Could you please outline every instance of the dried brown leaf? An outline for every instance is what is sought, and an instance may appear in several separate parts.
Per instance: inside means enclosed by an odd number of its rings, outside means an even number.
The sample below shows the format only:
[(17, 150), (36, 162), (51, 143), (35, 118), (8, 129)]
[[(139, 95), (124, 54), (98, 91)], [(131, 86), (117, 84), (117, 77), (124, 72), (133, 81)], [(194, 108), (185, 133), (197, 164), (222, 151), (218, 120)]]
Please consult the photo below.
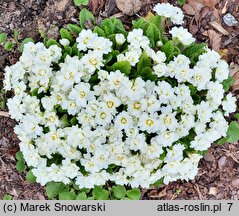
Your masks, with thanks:
[(229, 35), (229, 32), (224, 28), (217, 22), (215, 21), (211, 21), (213, 22), (209, 22), (210, 25), (218, 31), (224, 35)]
[(184, 3), (183, 8), (186, 14), (193, 15), (195, 15), (196, 11), (194, 7), (189, 4), (185, 4)]
[(138, 12), (141, 9), (142, 5), (142, 1), (140, 0), (116, 0), (116, 2), (118, 9), (122, 11), (125, 14), (131, 16)]
[(194, 8), (196, 12), (200, 12), (204, 6), (204, 5), (197, 1), (193, 0), (187, 0), (187, 3)]
[(218, 51), (220, 50), (221, 42), (221, 34), (216, 33), (214, 30), (208, 30), (208, 35), (210, 40), (210, 44), (213, 50)]
[(215, 6), (218, 2), (218, 0), (195, 0), (205, 6), (213, 8), (215, 8)]

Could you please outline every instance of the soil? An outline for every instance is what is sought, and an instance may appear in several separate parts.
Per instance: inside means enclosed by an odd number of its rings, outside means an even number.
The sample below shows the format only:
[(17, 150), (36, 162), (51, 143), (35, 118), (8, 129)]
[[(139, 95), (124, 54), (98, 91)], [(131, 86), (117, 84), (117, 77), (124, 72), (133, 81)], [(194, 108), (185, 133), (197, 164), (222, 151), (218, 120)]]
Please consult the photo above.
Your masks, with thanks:
[[(200, 162), (198, 175), (194, 180), (187, 182), (178, 181), (173, 183), (148, 190), (142, 189), (142, 199), (218, 199), (239, 199), (239, 143), (232, 144), (228, 143), (224, 145), (212, 145), (208, 152)], [(187, 3), (181, 7), (186, 14), (186, 20), (184, 24), (196, 38), (200, 42), (207, 42), (209, 46), (219, 52), (222, 56), (232, 67), (232, 75), (238, 79), (231, 90), (237, 95), (239, 88), (239, 66), (239, 25), (231, 27), (225, 24), (223, 20), (224, 15), (229, 13), (239, 20), (239, 0), (214, 0), (210, 1), (206, 0), (187, 0)], [(40, 41), (42, 33), (51, 38), (58, 38), (60, 28), (69, 23), (78, 23), (78, 16), (80, 9), (75, 6), (72, 1), (66, 0), (0, 0), (0, 32), (6, 32), (10, 38), (13, 38), (13, 32), (15, 28), (19, 33), (19, 41), (27, 37), (31, 37), (36, 41)], [(14, 199), (47, 199), (45, 193), (44, 188), (37, 184), (31, 184), (25, 180), (25, 173), (19, 173), (15, 168), (15, 154), (19, 148), (18, 146), (19, 142), (13, 130), (15, 122), (7, 117), (0, 116), (0, 199), (6, 194), (12, 195)], [(131, 20), (144, 16), (152, 9), (153, 5), (159, 2), (168, 2), (178, 5), (177, 1), (173, 0), (147, 0), (143, 2), (140, 10), (136, 12), (134, 8), (134, 15), (130, 16), (126, 15), (116, 7), (116, 0), (90, 0), (88, 7), (94, 14), (99, 22), (105, 17), (109, 17), (116, 16), (122, 20), (126, 28), (130, 28)], [(4, 74), (4, 67), (17, 61), (19, 54), (17, 44), (12, 52), (6, 52), (0, 46), (0, 90), (2, 87), (2, 82)], [(0, 93), (1, 100), (11, 97), (11, 93), (6, 94)], [(7, 111), (7, 108), (1, 105), (0, 111)]]

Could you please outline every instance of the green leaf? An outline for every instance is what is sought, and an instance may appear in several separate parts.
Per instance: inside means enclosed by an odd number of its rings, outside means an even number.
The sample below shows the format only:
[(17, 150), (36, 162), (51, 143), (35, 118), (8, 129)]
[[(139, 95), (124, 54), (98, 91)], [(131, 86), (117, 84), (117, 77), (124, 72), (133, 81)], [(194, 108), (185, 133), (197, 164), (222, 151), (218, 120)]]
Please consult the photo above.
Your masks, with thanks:
[(132, 190), (128, 190), (126, 193), (128, 197), (132, 200), (139, 200), (141, 196), (141, 192), (139, 188), (133, 188)]
[(115, 18), (111, 19), (112, 23), (114, 24), (115, 28), (113, 33), (116, 34), (117, 33), (121, 33), (125, 35), (126, 33), (126, 31), (123, 24), (120, 19), (118, 19), (114, 17)]
[(76, 200), (87, 200), (87, 196), (85, 192), (82, 192), (78, 194), (76, 198)]
[(158, 28), (159, 28), (161, 23), (161, 19), (160, 16), (156, 15), (152, 14), (154, 13), (148, 12), (147, 17), (146, 15), (145, 20), (149, 23), (155, 24), (157, 27)]
[(87, 200), (95, 200), (95, 198), (93, 197), (88, 197)]
[(232, 121), (229, 125), (229, 127), (227, 133), (227, 141), (232, 143), (236, 143), (239, 139), (239, 125), (236, 121)]
[(78, 123), (76, 116), (74, 116), (70, 121), (71, 125), (77, 125)]
[(33, 174), (31, 170), (29, 171), (28, 171), (26, 175), (26, 179), (31, 183), (32, 183), (36, 182), (36, 178)]
[(154, 183), (153, 182), (153, 186), (158, 187), (163, 184), (163, 178), (162, 178), (158, 180)]
[(64, 53), (65, 53), (71, 56), (73, 51), (72, 49), (73, 48), (69, 46), (65, 46), (64, 49)]
[(147, 29), (145, 34), (147, 34), (145, 35), (149, 38), (151, 46), (154, 47), (156, 42), (159, 40), (159, 36), (160, 34), (159, 29), (154, 23), (150, 23), (150, 24)]
[(20, 48), (19, 46), (19, 50), (22, 54), (24, 48), (25, 47), (23, 46), (29, 42), (33, 42), (35, 41), (31, 38), (25, 38), (21, 43)]
[(154, 74), (152, 68), (150, 67), (147, 67), (143, 68), (143, 69), (140, 74), (142, 77), (143, 78), (146, 80), (156, 81), (155, 80), (157, 79), (157, 75)]
[(140, 74), (144, 68), (149, 67), (153, 66), (152, 65), (151, 59), (144, 53), (143, 53), (140, 58), (138, 63), (137, 64), (137, 72)]
[(77, 25), (75, 24), (68, 24), (67, 27), (69, 30), (69, 31), (74, 33), (74, 35), (75, 33), (77, 37), (78, 36), (82, 29)]
[(120, 199), (122, 200), (129, 200), (131, 199), (127, 197), (123, 197), (123, 198)]
[(108, 19), (104, 19), (101, 24), (101, 27), (104, 31), (106, 35), (107, 36), (112, 35), (114, 33), (115, 27), (111, 19), (107, 18)]
[(18, 151), (15, 156), (16, 156), (16, 159), (19, 160), (24, 160), (23, 155), (21, 151)]
[(97, 26), (96, 25), (93, 31), (93, 32), (98, 34), (98, 36), (105, 37), (106, 35), (103, 29)]
[(129, 75), (131, 70), (131, 66), (129, 62), (127, 61), (120, 61), (115, 63), (114, 63), (112, 67), (114, 70), (114, 71), (119, 70), (123, 73), (127, 75)]
[(234, 83), (234, 79), (232, 77), (228, 77), (228, 79), (224, 80), (222, 83), (224, 91), (227, 92), (233, 84)]
[(22, 172), (25, 170), (26, 166), (24, 161), (23, 160), (19, 160), (18, 162), (17, 160), (16, 167), (17, 171)]
[(60, 119), (62, 126), (62, 127), (66, 127), (70, 126), (69, 122), (68, 121), (68, 115), (66, 114), (64, 114)]
[(48, 48), (53, 45), (55, 45), (60, 46), (60, 45), (57, 41), (53, 39), (49, 39), (48, 41), (47, 39), (46, 46)]
[(186, 0), (178, 0), (179, 4), (181, 5), (185, 4)]
[(60, 29), (60, 34), (61, 38), (64, 38), (70, 41), (70, 43), (74, 43), (74, 41), (73, 37), (72, 37), (70, 32), (67, 30), (63, 28)]
[(168, 58), (173, 52), (174, 50), (174, 45), (173, 41), (169, 41), (161, 47), (161, 51), (165, 53)]
[(112, 187), (112, 191), (115, 197), (119, 199), (123, 198), (126, 194), (126, 188), (124, 186), (118, 185), (119, 186), (114, 186)]
[(96, 199), (97, 200), (107, 200), (109, 196), (109, 192), (105, 189), (102, 188), (98, 186), (94, 186), (96, 187), (94, 188), (92, 193), (93, 195)]
[(13, 49), (14, 45), (14, 43), (10, 41), (7, 41), (4, 46), (4, 49), (7, 51), (11, 51)]
[(196, 44), (198, 43), (194, 43), (190, 44), (188, 47), (187, 46), (183, 52), (183, 54), (189, 58), (192, 58), (190, 57), (194, 54), (195, 56), (195, 53), (199, 53), (204, 50), (204, 48), (208, 45), (205, 43)]
[(77, 6), (83, 5), (87, 5), (89, 2), (89, 0), (74, 0), (74, 4)]
[(12, 200), (13, 196), (11, 195), (6, 194), (6, 195), (3, 196), (3, 200)]
[(65, 190), (66, 187), (65, 186), (62, 182), (49, 182), (48, 184), (47, 182), (46, 188), (46, 192), (48, 197), (52, 199), (58, 195), (64, 190)]
[(140, 18), (140, 19), (132, 21), (133, 27), (135, 29), (145, 29), (146, 25), (146, 22), (144, 18)]
[(188, 86), (190, 90), (191, 95), (192, 95), (196, 94), (197, 90), (197, 88), (191, 84), (188, 85)]
[(5, 33), (1, 33), (0, 36), (0, 44), (4, 42), (7, 38), (7, 34)]
[(228, 140), (226, 139), (228, 138), (224, 137), (220, 139), (216, 142), (216, 144), (221, 145), (225, 144)]
[(85, 23), (90, 20), (94, 21), (92, 22), (95, 23), (95, 19), (93, 15), (90, 11), (85, 8), (81, 10), (79, 17), (80, 24), (81, 28), (85, 28)]
[(235, 116), (238, 120), (239, 118), (239, 113), (236, 113)]
[(15, 41), (19, 41), (18, 40), (19, 33), (17, 29), (16, 30), (15, 28), (13, 33)]
[(59, 194), (59, 200), (76, 200), (76, 196), (77, 197), (75, 193), (71, 192), (63, 192)]

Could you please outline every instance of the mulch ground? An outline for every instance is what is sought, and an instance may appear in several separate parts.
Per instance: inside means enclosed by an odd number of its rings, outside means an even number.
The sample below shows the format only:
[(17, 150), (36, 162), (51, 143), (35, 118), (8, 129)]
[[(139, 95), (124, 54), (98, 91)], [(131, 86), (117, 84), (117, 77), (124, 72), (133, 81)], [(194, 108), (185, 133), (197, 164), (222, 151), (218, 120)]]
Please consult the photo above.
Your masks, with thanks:
[[(209, 151), (200, 162), (198, 175), (193, 181), (185, 182), (179, 181), (148, 190), (142, 189), (142, 199), (218, 199), (239, 199), (239, 144), (227, 144), (221, 146), (213, 144)], [(185, 27), (189, 28), (190, 32), (196, 37), (197, 41), (208, 43), (210, 47), (219, 52), (223, 57), (231, 66), (231, 74), (236, 80), (232, 89), (233, 93), (238, 95), (239, 85), (239, 25), (235, 26), (229, 26), (223, 21), (223, 17), (229, 12), (237, 20), (239, 20), (239, 0), (187, 0), (187, 3), (181, 7), (184, 11), (186, 15)], [(5, 32), (12, 36), (14, 28), (18, 30), (20, 40), (27, 37), (33, 37), (36, 41), (40, 39), (40, 32), (44, 32), (49, 38), (56, 38), (59, 36), (58, 29), (68, 23), (78, 23), (78, 14), (80, 9), (74, 6), (72, 2), (68, 0), (6, 0), (0, 2), (0, 33)], [(10, 194), (16, 199), (46, 199), (44, 188), (36, 184), (29, 184), (25, 179), (25, 174), (17, 172), (15, 168), (15, 154), (18, 150), (18, 145), (19, 141), (13, 131), (15, 122), (8, 118), (0, 116), (0, 199), (6, 194)], [(130, 28), (130, 21), (140, 16), (144, 16), (149, 12), (155, 3), (162, 2), (169, 2), (177, 5), (176, 0), (144, 0), (140, 10), (132, 16), (125, 15), (117, 8), (115, 0), (90, 0), (89, 8), (97, 18), (98, 23), (105, 17), (110, 17), (115, 16), (120, 18), (124, 23), (126, 27)], [(2, 86), (2, 82), (4, 75), (3, 69), (7, 65), (15, 63), (19, 56), (17, 49), (10, 53), (6, 53), (0, 46), (0, 89)], [(6, 95), (0, 94), (0, 98), (6, 98), (11, 97), (11, 94)], [(2, 105), (0, 110), (7, 111)], [(125, 0), (125, 2), (131, 2), (131, 0)]]

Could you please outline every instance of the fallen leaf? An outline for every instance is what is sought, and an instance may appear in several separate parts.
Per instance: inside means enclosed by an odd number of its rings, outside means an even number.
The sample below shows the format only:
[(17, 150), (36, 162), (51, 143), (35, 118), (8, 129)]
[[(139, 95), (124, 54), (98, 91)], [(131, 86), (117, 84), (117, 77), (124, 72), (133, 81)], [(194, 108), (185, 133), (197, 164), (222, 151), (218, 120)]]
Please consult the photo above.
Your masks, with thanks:
[(200, 12), (204, 6), (204, 5), (197, 1), (193, 0), (187, 0), (187, 3), (194, 8), (196, 12)]
[(215, 6), (218, 2), (218, 0), (195, 0), (205, 6), (213, 8), (215, 8)]
[(141, 9), (142, 5), (142, 1), (140, 0), (116, 0), (116, 2), (118, 9), (122, 11), (125, 14), (131, 16), (138, 12)]
[(215, 21), (211, 21), (213, 22), (209, 22), (210, 25), (218, 31), (224, 35), (229, 35), (229, 32), (224, 28), (217, 22)]
[(184, 3), (183, 8), (186, 14), (193, 15), (195, 15), (196, 11), (194, 7), (189, 4), (185, 4)]
[(208, 30), (208, 35), (210, 40), (210, 44), (213, 50), (218, 51), (220, 50), (221, 42), (221, 34), (216, 33), (214, 30)]
[(92, 12), (93, 14), (97, 14), (103, 6), (105, 4), (105, 0), (90, 0), (89, 4), (89, 8)]

